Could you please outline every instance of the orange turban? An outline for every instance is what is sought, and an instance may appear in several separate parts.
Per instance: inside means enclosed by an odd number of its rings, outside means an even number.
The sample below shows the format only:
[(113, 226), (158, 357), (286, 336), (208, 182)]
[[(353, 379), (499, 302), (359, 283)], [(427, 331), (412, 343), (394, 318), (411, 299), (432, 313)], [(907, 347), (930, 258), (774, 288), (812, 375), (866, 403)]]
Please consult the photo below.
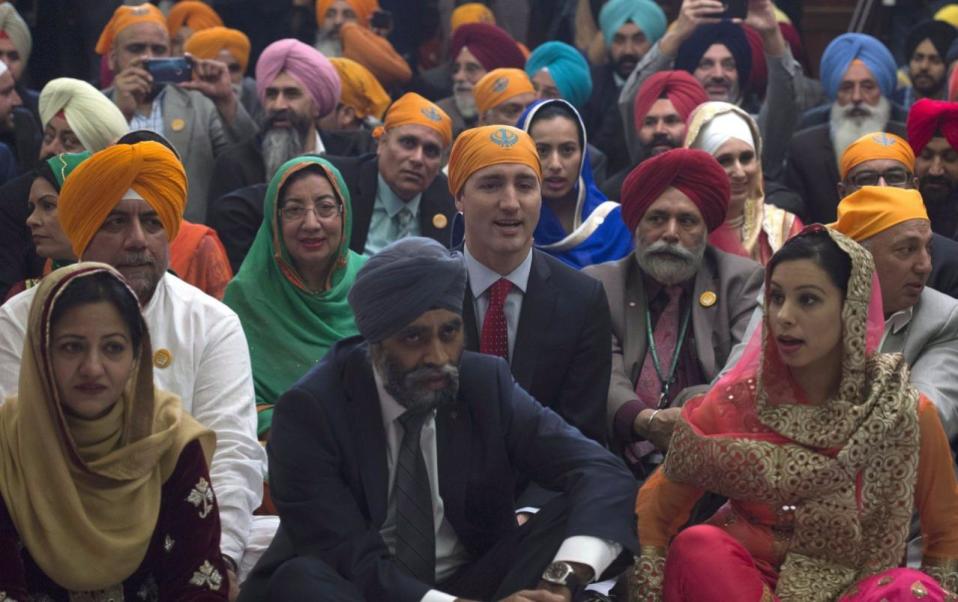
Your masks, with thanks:
[(864, 186), (857, 191), (843, 198), (837, 208), (838, 220), (828, 226), (859, 242), (872, 237), (900, 223), (915, 219), (930, 220), (921, 196), (917, 190), (883, 186)]
[(339, 102), (355, 110), (358, 117), (363, 119), (370, 115), (378, 119), (382, 119), (383, 114), (390, 104), (391, 99), (379, 82), (364, 66), (350, 59), (342, 57), (329, 58), (339, 75), (342, 89)]
[(384, 125), (376, 128), (373, 133), (373, 137), (377, 139), (381, 137), (383, 133), (397, 127), (413, 124), (420, 125), (433, 129), (440, 134), (444, 147), (449, 145), (452, 140), (452, 122), (450, 117), (437, 105), (417, 94), (410, 92), (397, 99), (389, 108), (386, 114)]
[(63, 231), (71, 241), (75, 255), (80, 257), (109, 214), (130, 189), (140, 195), (156, 211), (170, 242), (177, 236), (187, 197), (187, 178), (182, 164), (173, 152), (160, 143), (149, 141), (131, 145), (118, 144), (97, 152), (77, 167), (64, 182), (59, 199), (58, 214)]
[(217, 26), (202, 30), (192, 35), (184, 44), (184, 51), (201, 59), (215, 59), (221, 50), (226, 50), (234, 56), (240, 65), (241, 70), (245, 73), (248, 65), (251, 45), (248, 37), (240, 30)]
[[(358, 23), (364, 26), (368, 25), (370, 17), (376, 11), (380, 9), (377, 0), (346, 0), (346, 2), (353, 10), (356, 14)], [(335, 0), (317, 0), (315, 6), (317, 25), (322, 26), (325, 20), (327, 11)]]
[(534, 140), (523, 130), (511, 126), (491, 125), (469, 129), (459, 135), (451, 151), (448, 180), (449, 188), (453, 195), (457, 196), (471, 175), (485, 167), (501, 164), (523, 164), (529, 166), (541, 182), (541, 166)]
[(840, 177), (844, 180), (850, 171), (858, 165), (867, 161), (882, 159), (890, 159), (902, 163), (910, 172), (914, 172), (915, 156), (913, 151), (908, 142), (894, 134), (881, 132), (865, 134), (856, 140), (845, 149), (840, 161)]
[(352, 23), (345, 23), (340, 30), (343, 52), (342, 56), (352, 59), (366, 67), (386, 87), (405, 84), (412, 79), (412, 72), (408, 64), (395, 50), (388, 40), (365, 27)]
[(490, 9), (483, 4), (476, 2), (461, 5), (452, 11), (451, 20), (451, 31), (454, 32), (459, 26), (470, 23), (484, 23), (496, 25), (496, 20), (494, 15)]
[(476, 84), (473, 91), (477, 108), (480, 114), (503, 103), (516, 96), (525, 93), (534, 93), (534, 88), (527, 74), (522, 69), (506, 68), (499, 68), (489, 72), (480, 79)]
[(171, 36), (176, 36), (177, 32), (184, 26), (188, 27), (195, 32), (213, 27), (223, 26), (223, 22), (219, 15), (206, 3), (193, 0), (184, 0), (173, 5), (167, 18), (168, 29)]
[(152, 4), (147, 3), (135, 6), (122, 5), (117, 8), (112, 17), (103, 30), (95, 48), (96, 54), (105, 55), (110, 51), (115, 37), (122, 31), (131, 26), (141, 23), (154, 23), (161, 27), (162, 31), (168, 32), (166, 19), (158, 8)]

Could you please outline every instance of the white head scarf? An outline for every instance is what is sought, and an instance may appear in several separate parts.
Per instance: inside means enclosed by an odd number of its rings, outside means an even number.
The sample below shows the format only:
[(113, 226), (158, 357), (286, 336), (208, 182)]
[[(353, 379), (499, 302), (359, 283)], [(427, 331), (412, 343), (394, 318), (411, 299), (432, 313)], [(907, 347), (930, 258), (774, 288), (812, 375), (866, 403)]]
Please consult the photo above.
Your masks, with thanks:
[(755, 143), (749, 123), (733, 112), (728, 112), (719, 115), (708, 122), (702, 129), (691, 147), (703, 150), (714, 156), (722, 145), (732, 138), (738, 139), (755, 149)]

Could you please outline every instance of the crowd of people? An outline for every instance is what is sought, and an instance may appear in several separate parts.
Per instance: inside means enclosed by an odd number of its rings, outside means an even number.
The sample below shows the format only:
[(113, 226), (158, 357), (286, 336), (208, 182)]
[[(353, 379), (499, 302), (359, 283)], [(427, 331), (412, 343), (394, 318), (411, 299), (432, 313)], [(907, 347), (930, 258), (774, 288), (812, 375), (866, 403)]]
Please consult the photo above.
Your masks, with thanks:
[[(907, 37), (890, 47), (869, 33), (844, 33), (829, 42), (814, 73), (802, 41), (800, 4), (747, 0), (740, 16), (719, 0), (567, 0), (555, 1), (293, 0), (287, 3), (96, 0), (77, 21), (88, 68), (39, 43), (46, 22), (28, 2), (0, 2), (0, 573), (0, 600), (459, 601), (839, 601), (958, 600), (958, 4), (916, 10)], [(40, 82), (30, 60), (64, 64), (57, 76)]]

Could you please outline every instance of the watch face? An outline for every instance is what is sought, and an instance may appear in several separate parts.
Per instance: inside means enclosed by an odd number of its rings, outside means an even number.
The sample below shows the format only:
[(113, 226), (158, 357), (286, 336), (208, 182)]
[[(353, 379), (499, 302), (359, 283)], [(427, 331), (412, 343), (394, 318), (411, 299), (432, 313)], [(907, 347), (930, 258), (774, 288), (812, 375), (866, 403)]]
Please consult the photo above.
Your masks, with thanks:
[(543, 579), (552, 583), (565, 584), (569, 576), (573, 573), (573, 569), (569, 564), (562, 562), (555, 562), (548, 566), (542, 576)]

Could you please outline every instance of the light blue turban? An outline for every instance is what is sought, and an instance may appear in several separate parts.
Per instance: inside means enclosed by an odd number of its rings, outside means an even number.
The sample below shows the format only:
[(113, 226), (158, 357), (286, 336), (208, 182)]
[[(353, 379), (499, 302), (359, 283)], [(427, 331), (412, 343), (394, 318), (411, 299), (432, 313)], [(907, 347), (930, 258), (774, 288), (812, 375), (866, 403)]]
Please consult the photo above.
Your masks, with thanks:
[(821, 82), (825, 92), (831, 101), (835, 101), (842, 78), (853, 60), (859, 59), (866, 65), (876, 79), (883, 96), (890, 97), (896, 89), (897, 80), (895, 60), (886, 45), (870, 35), (858, 33), (845, 33), (834, 39), (827, 47), (822, 57), (820, 67)]
[(640, 28), (650, 43), (654, 43), (664, 35), (667, 27), (667, 21), (666, 16), (658, 4), (650, 0), (610, 0), (602, 8), (599, 14), (599, 24), (607, 45), (611, 45), (614, 34), (627, 22), (631, 21)]
[(592, 89), (592, 83), (589, 65), (580, 52), (570, 45), (556, 41), (550, 41), (541, 45), (534, 50), (527, 60), (525, 67), (526, 72), (531, 78), (542, 69), (546, 68), (556, 84), (562, 97), (581, 110), (589, 99)]

